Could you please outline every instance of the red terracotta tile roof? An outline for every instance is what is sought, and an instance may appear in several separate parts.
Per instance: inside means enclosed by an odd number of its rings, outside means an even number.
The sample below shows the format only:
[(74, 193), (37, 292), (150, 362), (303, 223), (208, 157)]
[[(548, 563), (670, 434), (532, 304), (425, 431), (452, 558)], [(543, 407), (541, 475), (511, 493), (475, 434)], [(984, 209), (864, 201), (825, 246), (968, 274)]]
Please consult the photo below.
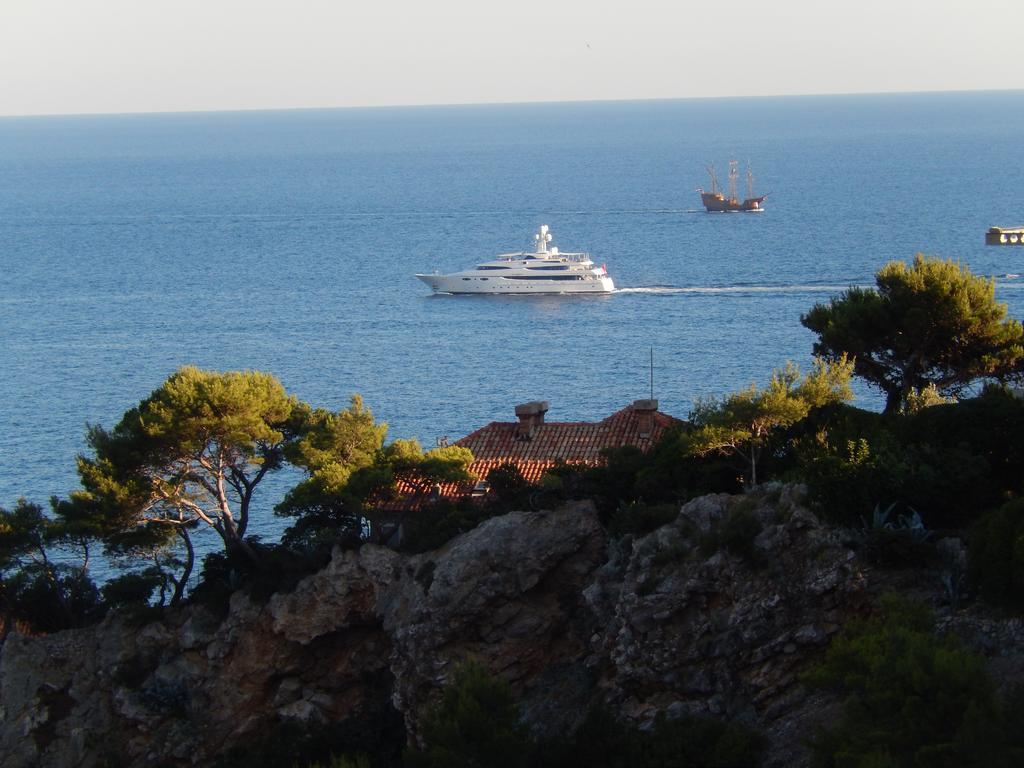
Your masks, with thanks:
[(657, 411), (652, 414), (652, 429), (649, 435), (643, 436), (640, 431), (640, 417), (631, 405), (598, 422), (546, 422), (535, 427), (529, 439), (520, 436), (520, 425), (515, 422), (493, 422), (454, 443), (470, 450), (477, 461), (538, 461), (597, 464), (603, 461), (601, 451), (606, 448), (632, 446), (645, 450), (649, 449), (671, 425), (683, 423), (678, 419)]
[[(603, 449), (632, 446), (645, 451), (660, 439), (667, 429), (684, 422), (669, 415), (656, 411), (641, 415), (630, 405), (599, 422), (546, 422), (533, 426), (527, 439), (518, 422), (493, 422), (453, 443), (473, 452), (474, 461), (467, 469), (473, 479), (468, 482), (443, 484), (438, 488), (440, 497), (454, 499), (472, 495), (477, 483), (486, 479), (490, 471), (506, 463), (516, 466), (526, 481), (532, 484), (538, 483), (545, 472), (562, 463), (595, 466), (604, 463)], [(432, 489), (409, 479), (399, 479), (396, 485), (396, 496), (377, 504), (377, 510), (391, 512), (414, 511), (423, 507), (433, 495)], [(651, 418), (649, 434), (641, 432), (642, 418)]]

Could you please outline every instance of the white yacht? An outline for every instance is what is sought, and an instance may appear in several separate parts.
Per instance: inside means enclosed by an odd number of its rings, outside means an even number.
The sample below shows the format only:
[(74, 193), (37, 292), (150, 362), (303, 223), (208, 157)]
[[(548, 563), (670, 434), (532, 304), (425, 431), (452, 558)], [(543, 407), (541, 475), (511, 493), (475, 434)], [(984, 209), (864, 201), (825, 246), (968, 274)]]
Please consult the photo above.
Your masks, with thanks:
[(493, 260), (464, 271), (448, 274), (416, 274), (418, 278), (430, 286), (437, 293), (464, 294), (544, 294), (609, 293), (614, 290), (614, 284), (604, 265), (596, 266), (587, 253), (561, 253), (557, 247), (549, 247), (552, 238), (547, 225), (542, 225), (534, 236), (536, 251), (501, 254)]

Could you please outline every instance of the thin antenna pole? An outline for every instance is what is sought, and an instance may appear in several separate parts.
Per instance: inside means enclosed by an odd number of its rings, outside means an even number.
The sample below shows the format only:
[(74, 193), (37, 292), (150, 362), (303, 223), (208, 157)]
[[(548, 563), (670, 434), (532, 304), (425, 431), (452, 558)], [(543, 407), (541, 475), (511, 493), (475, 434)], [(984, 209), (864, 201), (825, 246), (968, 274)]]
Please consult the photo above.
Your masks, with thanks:
[(650, 390), (651, 394), (650, 399), (653, 400), (654, 398), (654, 365), (653, 346), (650, 349)]

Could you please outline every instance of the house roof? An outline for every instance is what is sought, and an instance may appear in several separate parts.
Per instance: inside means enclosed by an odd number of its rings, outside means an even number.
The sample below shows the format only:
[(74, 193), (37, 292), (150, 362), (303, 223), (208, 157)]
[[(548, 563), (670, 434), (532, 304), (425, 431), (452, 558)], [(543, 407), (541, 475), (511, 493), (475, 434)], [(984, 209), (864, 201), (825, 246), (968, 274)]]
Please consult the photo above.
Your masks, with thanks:
[[(560, 464), (578, 464), (594, 466), (604, 463), (603, 449), (631, 446), (646, 451), (658, 441), (671, 426), (682, 424), (681, 420), (656, 410), (656, 401), (638, 401), (597, 422), (538, 422), (527, 428), (522, 422), (492, 422), (453, 443), (469, 449), (475, 458), (467, 470), (473, 479), (468, 482), (443, 484), (434, 491), (449, 499), (472, 495), (478, 483), (487, 479), (490, 471), (504, 464), (513, 464), (530, 484), (537, 483), (548, 470)], [(420, 484), (400, 479), (396, 484), (397, 495), (383, 504), (381, 509), (393, 512), (413, 511), (422, 508), (432, 495)], [(636, 408), (644, 402), (651, 404), (653, 408)]]
[(454, 443), (469, 449), (477, 462), (556, 462), (597, 464), (603, 461), (601, 450), (608, 448), (633, 446), (646, 451), (673, 425), (683, 423), (679, 419), (657, 411), (647, 412), (653, 417), (650, 433), (641, 432), (641, 415), (631, 404), (599, 422), (544, 422), (533, 427), (529, 439), (521, 434), (521, 425), (516, 422), (492, 422)]

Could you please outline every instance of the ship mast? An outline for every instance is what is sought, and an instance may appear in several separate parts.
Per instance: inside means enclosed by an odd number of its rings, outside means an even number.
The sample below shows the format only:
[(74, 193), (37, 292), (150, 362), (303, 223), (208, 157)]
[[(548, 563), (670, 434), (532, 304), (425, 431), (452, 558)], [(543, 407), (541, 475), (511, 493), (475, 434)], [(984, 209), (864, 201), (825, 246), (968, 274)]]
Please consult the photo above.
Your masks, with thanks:
[(712, 188), (711, 191), (713, 195), (718, 195), (718, 187), (717, 176), (713, 164), (709, 164), (706, 168), (710, 176)]
[(748, 161), (746, 174), (747, 190), (747, 199), (751, 199), (754, 197), (753, 190), (753, 183), (754, 179), (749, 161)]
[(548, 225), (541, 225), (538, 232), (534, 237), (536, 244), (536, 254), (547, 254), (548, 252), (547, 244), (552, 240), (552, 235), (550, 234)]
[(737, 197), (736, 188), (736, 183), (738, 175), (737, 167), (739, 163), (735, 160), (729, 160), (729, 199), (734, 201)]

